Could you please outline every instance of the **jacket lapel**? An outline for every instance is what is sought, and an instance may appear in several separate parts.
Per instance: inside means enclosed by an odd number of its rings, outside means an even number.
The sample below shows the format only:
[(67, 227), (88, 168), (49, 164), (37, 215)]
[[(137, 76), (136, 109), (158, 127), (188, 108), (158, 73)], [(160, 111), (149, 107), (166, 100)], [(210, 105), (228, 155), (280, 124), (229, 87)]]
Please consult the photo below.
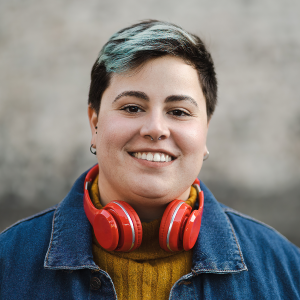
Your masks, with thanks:
[(201, 182), (201, 188), (204, 193), (204, 208), (203, 212), (201, 230), (194, 249), (193, 256), (193, 271), (197, 273), (216, 273), (221, 274), (241, 272), (247, 270), (247, 266), (245, 264), (242, 252), (232, 225), (229, 219), (223, 210), (221, 204), (219, 204), (207, 187)]

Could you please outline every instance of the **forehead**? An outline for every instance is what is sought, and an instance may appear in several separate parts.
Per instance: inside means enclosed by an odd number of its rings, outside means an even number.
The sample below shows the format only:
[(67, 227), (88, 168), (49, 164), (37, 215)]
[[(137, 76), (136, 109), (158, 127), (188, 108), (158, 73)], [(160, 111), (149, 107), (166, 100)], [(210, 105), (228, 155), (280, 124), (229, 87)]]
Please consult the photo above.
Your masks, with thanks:
[(203, 98), (203, 95), (197, 71), (190, 65), (189, 65), (180, 58), (169, 56), (166, 56), (150, 60), (137, 69), (121, 74), (114, 74), (111, 79), (109, 87), (106, 90), (103, 95), (104, 101), (107, 96), (114, 97), (125, 91), (132, 90), (141, 91), (148, 95), (149, 98), (164, 98), (174, 94), (181, 95), (188, 95), (196, 99)]

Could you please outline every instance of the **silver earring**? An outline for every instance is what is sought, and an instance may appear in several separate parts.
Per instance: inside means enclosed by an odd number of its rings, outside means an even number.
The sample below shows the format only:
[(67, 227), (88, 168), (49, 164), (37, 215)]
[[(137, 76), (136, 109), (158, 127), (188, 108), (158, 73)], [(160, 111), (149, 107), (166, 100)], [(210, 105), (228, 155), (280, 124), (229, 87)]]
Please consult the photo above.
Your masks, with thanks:
[(208, 159), (209, 157), (209, 152), (207, 149), (207, 153), (204, 155), (203, 160), (204, 161)]
[(96, 155), (96, 148), (94, 151), (91, 149), (95, 149), (93, 148), (93, 144), (91, 144), (90, 148), (90, 152), (95, 155)]

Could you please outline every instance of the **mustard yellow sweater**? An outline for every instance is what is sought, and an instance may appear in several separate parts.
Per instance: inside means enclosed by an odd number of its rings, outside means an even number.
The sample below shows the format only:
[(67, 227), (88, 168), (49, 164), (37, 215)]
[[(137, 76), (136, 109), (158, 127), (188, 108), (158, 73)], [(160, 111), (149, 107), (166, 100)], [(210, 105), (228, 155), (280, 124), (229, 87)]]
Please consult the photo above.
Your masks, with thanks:
[[(114, 284), (117, 293), (118, 299), (168, 299), (171, 288), (178, 279), (190, 272), (192, 264), (192, 250), (168, 253), (159, 247), (159, 232), (160, 220), (155, 220), (149, 223), (142, 222), (143, 236), (141, 246), (132, 252), (128, 252), (108, 251), (103, 249), (96, 240), (95, 235), (93, 237), (93, 255), (95, 263), (103, 270), (109, 274)], [(93, 182), (91, 189), (91, 199), (97, 209), (102, 209), (98, 186), (98, 176)], [(195, 188), (191, 187), (190, 198), (185, 202), (193, 207), (196, 201), (197, 195)]]

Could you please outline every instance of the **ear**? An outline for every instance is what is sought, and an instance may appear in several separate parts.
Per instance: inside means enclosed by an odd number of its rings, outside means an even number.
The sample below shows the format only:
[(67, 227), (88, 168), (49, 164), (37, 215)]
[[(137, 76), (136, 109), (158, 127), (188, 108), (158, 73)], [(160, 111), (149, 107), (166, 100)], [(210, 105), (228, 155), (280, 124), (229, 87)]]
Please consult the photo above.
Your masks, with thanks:
[(209, 125), (211, 120), (211, 116), (210, 116), (207, 121), (207, 128), (209, 128)]
[(206, 145), (205, 146), (204, 151), (204, 155), (202, 156), (204, 156), (208, 153), (208, 149)]
[[(205, 156), (208, 152), (209, 154), (208, 150), (207, 145), (205, 145), (204, 152), (203, 156)], [(209, 128), (209, 123), (210, 125), (211, 116), (207, 121), (207, 131)]]
[(88, 106), (88, 114), (89, 122), (92, 134), (92, 137), (91, 144), (96, 145), (97, 136), (98, 116), (94, 109), (90, 106)]

